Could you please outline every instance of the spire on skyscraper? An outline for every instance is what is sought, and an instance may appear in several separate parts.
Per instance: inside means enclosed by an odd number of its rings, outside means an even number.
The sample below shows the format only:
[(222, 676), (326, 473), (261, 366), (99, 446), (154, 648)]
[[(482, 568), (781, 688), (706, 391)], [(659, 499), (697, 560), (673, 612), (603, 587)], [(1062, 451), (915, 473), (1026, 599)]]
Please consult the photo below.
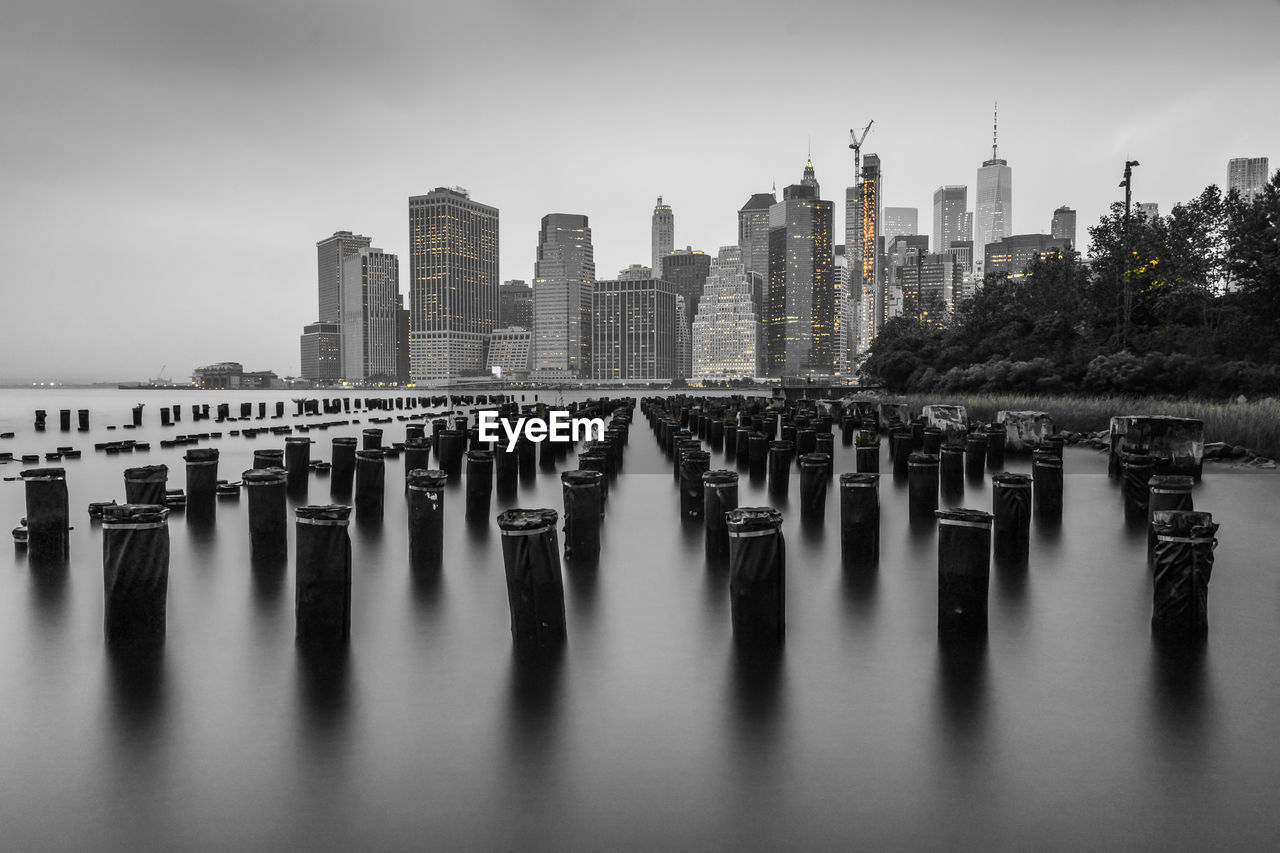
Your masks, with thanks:
[(808, 159), (803, 174), (801, 185), (811, 187), (817, 188), (817, 184), (815, 172), (811, 159)]
[(993, 161), (998, 159), (997, 149), (998, 133), (998, 101), (994, 103), (993, 118), (993, 148), (992, 159)]

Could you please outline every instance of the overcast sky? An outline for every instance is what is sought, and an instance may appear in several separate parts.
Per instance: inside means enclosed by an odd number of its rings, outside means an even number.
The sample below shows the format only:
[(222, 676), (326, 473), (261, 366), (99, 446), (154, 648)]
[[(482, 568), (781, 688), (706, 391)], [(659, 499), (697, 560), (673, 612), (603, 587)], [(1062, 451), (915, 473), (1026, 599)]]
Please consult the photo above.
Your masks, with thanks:
[(1280, 168), (1280, 0), (1222, 0), (1216, 3), (1118, 0), (993, 0), (859, 3), (840, 0), (581, 2), (332, 2), (328, 0), (6, 0), (0, 31), (0, 222), (10, 241), (1, 273), (0, 381), (143, 379), (159, 372), (182, 380), (199, 364), (228, 359), (291, 376), (299, 372), (298, 334), (317, 315), (315, 241), (338, 229), (357, 231), (402, 258), (401, 289), (408, 292), (407, 196), (458, 184), (501, 211), (501, 277), (531, 279), (539, 218), (550, 211), (589, 215), (600, 277), (649, 258), (649, 216), (659, 193), (675, 210), (676, 243), (711, 251), (736, 240), (736, 209), (753, 193), (799, 181), (809, 143), (824, 197), (840, 201), (853, 173), (847, 130), (876, 120), (864, 149), (883, 159), (885, 205), (919, 207), (921, 230), (930, 231), (932, 191), (941, 184), (967, 184), (972, 208), (976, 168), (990, 154), (992, 101), (1000, 103), (1000, 152), (1013, 169), (1015, 233), (1047, 231), (1055, 206), (1078, 208), (1081, 234), (1117, 196), (1124, 159), (1139, 159), (1134, 198), (1168, 207), (1225, 178), (1228, 157), (1267, 156)]

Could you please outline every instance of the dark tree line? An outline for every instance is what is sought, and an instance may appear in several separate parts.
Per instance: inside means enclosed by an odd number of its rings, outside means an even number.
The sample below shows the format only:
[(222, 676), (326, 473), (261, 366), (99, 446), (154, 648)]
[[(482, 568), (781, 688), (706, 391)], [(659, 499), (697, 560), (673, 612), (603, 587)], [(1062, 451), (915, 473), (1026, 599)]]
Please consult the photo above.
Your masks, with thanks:
[(994, 274), (942, 324), (925, 324), (911, 316), (887, 321), (862, 369), (862, 382), (880, 382), (893, 391), (1060, 392), (1194, 395), (1207, 398), (1280, 394), (1280, 170), (1253, 202), (1211, 186), (1165, 216), (1148, 219), (1136, 212), (1127, 219), (1119, 202), (1090, 230), (1088, 261), (1073, 253), (1036, 260), (1023, 279)]

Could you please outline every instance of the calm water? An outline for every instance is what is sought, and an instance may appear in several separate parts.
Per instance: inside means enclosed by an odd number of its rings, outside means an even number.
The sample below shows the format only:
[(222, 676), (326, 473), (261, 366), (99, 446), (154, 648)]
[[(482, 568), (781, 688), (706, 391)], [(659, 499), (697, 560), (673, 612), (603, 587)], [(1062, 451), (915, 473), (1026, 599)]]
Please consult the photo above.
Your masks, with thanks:
[[(638, 408), (622, 473), (610, 491), (599, 571), (566, 570), (567, 648), (560, 661), (529, 666), (513, 657), (499, 536), (462, 526), (462, 491), (449, 492), (446, 566), (437, 584), (415, 584), (408, 570), (401, 459), (387, 461), (386, 519), (379, 530), (352, 526), (354, 580), (351, 649), (342, 660), (308, 661), (293, 646), (293, 571), (271, 580), (248, 567), (247, 500), (219, 502), (216, 529), (198, 530), (172, 515), (167, 644), (154, 659), (109, 657), (102, 642), (101, 530), (87, 521), (87, 502), (123, 497), (123, 468), (164, 462), (173, 488), (183, 485), (182, 448), (159, 450), (159, 438), (240, 424), (158, 427), (160, 404), (287, 399), (289, 394), (0, 390), (0, 431), (18, 431), (0, 450), (41, 453), (70, 443), (86, 453), (67, 467), (73, 525), (71, 566), (62, 582), (41, 582), (19, 552), (0, 571), (0, 814), (5, 849), (73, 848), (566, 849), (849, 847), (893, 848), (1271, 847), (1280, 833), (1280, 587), (1277, 474), (1210, 467), (1194, 498), (1223, 524), (1210, 593), (1210, 642), (1199, 655), (1160, 653), (1150, 639), (1151, 588), (1143, 534), (1126, 531), (1102, 455), (1068, 448), (1064, 525), (1056, 536), (1034, 527), (1028, 571), (992, 574), (989, 639), (983, 647), (950, 648), (936, 638), (936, 535), (907, 529), (905, 487), (883, 481), (881, 566), (873, 578), (851, 581), (839, 569), (838, 494), (831, 488), (825, 530), (801, 530), (795, 474), (787, 516), (788, 632), (785, 651), (774, 661), (741, 660), (732, 646), (726, 572), (704, 564), (701, 528), (681, 526), (671, 470)], [(220, 477), (238, 479), (256, 448), (283, 447), (283, 437), (223, 438)], [(521, 486), (517, 505), (561, 507), (559, 476)], [(25, 513), (21, 483), (0, 483), (0, 519), (6, 532)], [(153, 441), (151, 453), (108, 457), (91, 446), (114, 437)], [(58, 433), (57, 409), (92, 408), (93, 433)], [(143, 430), (107, 432), (139, 400), (149, 403)], [(313, 457), (328, 458), (329, 438), (361, 431), (366, 424), (313, 433)], [(771, 503), (743, 474), (742, 505)], [(989, 484), (970, 491), (963, 504), (990, 509)], [(853, 470), (853, 450), (836, 443), (836, 471)], [(310, 502), (328, 503), (328, 480), (312, 478)], [(50, 410), (50, 431), (31, 431), (33, 409)], [(403, 440), (404, 423), (384, 424), (386, 441)], [(6, 477), (28, 466), (0, 465)]]

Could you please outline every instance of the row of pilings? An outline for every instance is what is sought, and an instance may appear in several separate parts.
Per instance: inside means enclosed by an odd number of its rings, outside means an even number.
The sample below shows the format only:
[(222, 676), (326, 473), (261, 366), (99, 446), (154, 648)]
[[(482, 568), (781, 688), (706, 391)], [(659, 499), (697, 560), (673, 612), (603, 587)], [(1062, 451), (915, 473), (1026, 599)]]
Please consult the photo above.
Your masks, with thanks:
[[(769, 497), (786, 501), (793, 468), (799, 469), (801, 523), (823, 525), (829, 485), (835, 478), (832, 452), (837, 424), (844, 446), (852, 446), (855, 470), (838, 475), (842, 567), (847, 572), (872, 571), (878, 563), (880, 527), (879, 484), (882, 440), (886, 440), (893, 481), (907, 486), (908, 514), (912, 527), (936, 526), (938, 546), (938, 628), (946, 635), (986, 636), (991, 560), (1014, 571), (1027, 569), (1032, 520), (1053, 529), (1063, 523), (1065, 437), (1043, 428), (1050, 420), (1042, 413), (1010, 413), (1009, 423), (969, 424), (960, 407), (945, 406), (941, 423), (892, 408), (897, 418), (882, 419), (860, 407), (824, 402), (674, 396), (643, 399), (641, 405), (658, 442), (671, 459), (680, 490), (680, 516), (704, 519), (708, 559), (727, 558), (735, 637), (742, 643), (781, 643), (785, 635), (785, 547), (782, 514), (773, 507), (738, 507), (738, 477), (744, 469), (755, 483), (766, 483)], [(1149, 561), (1153, 567), (1153, 631), (1159, 638), (1196, 642), (1207, 633), (1207, 585), (1212, 569), (1217, 527), (1210, 514), (1192, 511), (1193, 477), (1184, 473), (1190, 452), (1153, 457), (1122, 446), (1118, 465), (1127, 520), (1147, 527)], [(967, 483), (981, 482), (985, 475), (991, 479), (991, 510), (940, 507), (939, 497), (961, 498)], [(1020, 451), (1031, 451), (1031, 474), (1004, 471), (1010, 435)], [(738, 470), (711, 470), (709, 450), (718, 451)]]
[[(634, 402), (625, 400), (590, 400), (559, 409), (572, 417), (609, 419), (601, 437), (581, 443), (530, 440), (523, 432), (514, 447), (484, 441), (466, 416), (434, 420), (430, 434), (422, 423), (406, 425), (404, 494), (408, 521), (408, 561), (411, 571), (425, 575), (442, 571), (447, 487), (456, 482), (462, 485), (464, 522), (471, 526), (491, 523), (493, 491), (510, 496), (519, 482), (556, 474), (575, 447), (579, 469), (560, 471), (563, 508), (510, 509), (495, 518), (502, 538), (513, 638), (521, 645), (554, 646), (566, 638), (558, 522), (563, 517), (564, 559), (587, 568), (598, 563), (608, 481), (621, 471)], [(306, 645), (333, 646), (347, 643), (350, 633), (351, 559), (349, 523), (381, 525), (387, 493), (382, 429), (364, 429), (361, 438), (339, 437), (332, 441), (330, 489), (350, 502), (295, 508), (296, 639)], [(94, 501), (89, 515), (102, 529), (105, 603), (104, 632), (109, 646), (155, 645), (163, 640), (168, 586), (170, 494), (167, 465), (149, 465), (125, 469), (123, 502)], [(281, 569), (288, 562), (289, 497), (305, 496), (311, 465), (309, 437), (289, 437), (283, 449), (260, 448), (240, 481), (247, 495), (250, 556), (255, 570)], [(27, 503), (28, 559), (34, 571), (64, 571), (68, 563), (69, 514), (65, 468), (47, 468), (22, 471)], [(217, 511), (219, 450), (194, 447), (186, 452), (185, 512), (189, 524), (212, 520)], [(539, 404), (522, 406), (508, 401), (497, 410), (514, 424), (527, 419), (549, 421), (553, 408)]]
[[(727, 560), (735, 637), (741, 642), (779, 644), (785, 636), (785, 544), (778, 509), (737, 505), (740, 472), (767, 484), (770, 496), (786, 496), (793, 466), (799, 468), (801, 522), (822, 525), (830, 484), (838, 484), (842, 566), (847, 571), (873, 571), (879, 561), (881, 445), (886, 437), (893, 480), (905, 483), (912, 525), (936, 525), (938, 540), (938, 626), (948, 634), (985, 634), (991, 558), (1012, 566), (1027, 564), (1032, 516), (1048, 526), (1061, 523), (1063, 502), (1063, 439), (1049, 434), (1032, 449), (1032, 475), (1004, 471), (1006, 432), (997, 424), (943, 430), (917, 418), (887, 426), (842, 410), (839, 405), (776, 404), (756, 398), (645, 398), (639, 405), (672, 463), (680, 517), (704, 524), (707, 558)], [(511, 495), (517, 482), (555, 471), (570, 449), (567, 444), (519, 439), (513, 448), (485, 443), (464, 415), (406, 425), (404, 493), (409, 512), (409, 561), (414, 571), (439, 571), (442, 558), (444, 491), (449, 483), (465, 481), (464, 520), (488, 524), (493, 491)], [(296, 514), (299, 638), (344, 641), (349, 630), (350, 558), (345, 529), (353, 513), (356, 523), (380, 524), (386, 493), (383, 430), (368, 427), (359, 438), (337, 437), (331, 442), (330, 491), (337, 504), (299, 507)], [(1164, 637), (1202, 638), (1207, 628), (1207, 595), (1217, 524), (1192, 508), (1193, 477), (1159, 472), (1159, 459), (1123, 448), (1119, 469), (1126, 519), (1147, 526), (1154, 587), (1153, 627)], [(126, 469), (124, 503), (95, 502), (104, 529), (104, 573), (109, 597), (114, 588), (129, 606), (108, 607), (109, 613), (134, 613), (139, 589), (152, 589), (163, 600), (167, 569), (167, 508), (172, 508), (165, 465)], [(513, 509), (499, 516), (514, 636), (521, 642), (551, 643), (565, 635), (557, 509)], [(565, 560), (597, 561), (609, 480), (620, 472), (633, 403), (603, 400), (573, 405), (571, 414), (611, 416), (604, 439), (579, 448), (577, 470), (562, 473)], [(313, 462), (309, 437), (288, 437), (283, 449), (260, 449), (241, 481), (248, 494), (250, 544), (255, 565), (287, 561), (287, 496), (305, 495)], [(26, 470), (29, 550), (33, 566), (66, 562), (68, 521), (64, 469)], [(186, 455), (185, 511), (191, 519), (216, 513), (218, 450), (193, 447)], [(992, 511), (939, 507), (939, 494), (963, 495), (966, 481), (978, 480), (991, 474)], [(128, 639), (133, 620), (142, 639), (163, 633), (163, 619), (108, 616), (108, 640)], [(836, 475), (833, 462), (837, 423), (845, 445), (852, 445), (855, 470)], [(548, 418), (547, 406), (500, 405), (504, 418)], [(106, 556), (112, 543), (147, 551), (134, 558)], [(313, 621), (302, 612), (323, 599), (328, 616)], [(737, 468), (710, 469), (712, 451)], [(344, 612), (342, 629), (306, 629), (309, 624), (330, 625)], [(142, 566), (134, 580), (126, 566)]]

